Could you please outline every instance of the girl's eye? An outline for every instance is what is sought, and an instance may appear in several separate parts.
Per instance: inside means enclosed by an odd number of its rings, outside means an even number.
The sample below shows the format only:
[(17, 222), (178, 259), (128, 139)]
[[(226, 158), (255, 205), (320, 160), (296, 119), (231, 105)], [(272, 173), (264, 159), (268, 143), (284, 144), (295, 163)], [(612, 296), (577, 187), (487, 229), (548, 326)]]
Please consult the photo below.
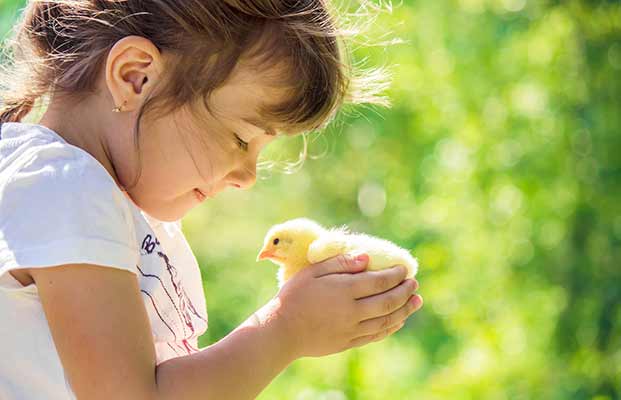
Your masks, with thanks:
[(248, 147), (248, 143), (244, 141), (236, 134), (235, 135), (236, 139), (237, 139), (241, 149), (245, 151), (247, 151)]

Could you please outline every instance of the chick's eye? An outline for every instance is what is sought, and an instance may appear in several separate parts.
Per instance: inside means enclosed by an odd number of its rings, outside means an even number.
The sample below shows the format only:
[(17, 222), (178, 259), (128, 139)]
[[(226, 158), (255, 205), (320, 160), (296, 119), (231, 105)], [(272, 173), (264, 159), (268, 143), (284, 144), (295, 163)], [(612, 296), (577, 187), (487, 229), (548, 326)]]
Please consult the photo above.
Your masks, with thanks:
[(279, 239), (277, 238), (276, 237), (273, 241), (273, 244), (276, 245), (279, 243)]
[(238, 142), (241, 149), (245, 151), (249, 150), (248, 149), (248, 143), (244, 141), (235, 133), (234, 135)]

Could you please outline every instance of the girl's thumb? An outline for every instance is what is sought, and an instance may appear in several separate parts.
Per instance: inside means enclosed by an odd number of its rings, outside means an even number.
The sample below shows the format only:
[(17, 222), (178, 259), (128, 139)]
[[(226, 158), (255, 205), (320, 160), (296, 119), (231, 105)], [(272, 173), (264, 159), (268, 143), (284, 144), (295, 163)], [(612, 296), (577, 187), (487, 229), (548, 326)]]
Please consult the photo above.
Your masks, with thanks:
[(338, 255), (315, 265), (313, 274), (316, 278), (324, 275), (335, 273), (346, 273), (359, 272), (365, 269), (369, 260), (369, 256), (364, 253), (360, 254), (354, 254)]

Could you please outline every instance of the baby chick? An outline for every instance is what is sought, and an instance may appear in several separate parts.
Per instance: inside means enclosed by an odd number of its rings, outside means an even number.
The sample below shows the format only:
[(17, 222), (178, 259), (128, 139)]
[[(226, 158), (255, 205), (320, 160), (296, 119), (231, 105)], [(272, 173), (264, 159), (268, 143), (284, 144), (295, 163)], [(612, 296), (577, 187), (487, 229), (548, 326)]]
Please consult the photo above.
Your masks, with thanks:
[(277, 276), (279, 288), (298, 271), (308, 266), (340, 254), (355, 254), (365, 253), (369, 255), (369, 260), (367, 270), (379, 270), (392, 267), (396, 265), (404, 265), (408, 270), (407, 278), (413, 278), (418, 270), (418, 263), (408, 250), (399, 247), (390, 241), (360, 233), (353, 233), (345, 226), (334, 228), (326, 229), (319, 224), (307, 218), (297, 218), (273, 226), (266, 234), (263, 246), (256, 260), (268, 259), (280, 266)]

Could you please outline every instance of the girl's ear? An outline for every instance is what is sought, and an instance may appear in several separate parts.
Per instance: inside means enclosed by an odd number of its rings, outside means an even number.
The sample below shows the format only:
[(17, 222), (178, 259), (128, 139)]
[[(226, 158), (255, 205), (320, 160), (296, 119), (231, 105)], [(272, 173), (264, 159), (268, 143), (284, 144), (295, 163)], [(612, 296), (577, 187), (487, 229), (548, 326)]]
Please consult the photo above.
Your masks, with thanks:
[(161, 53), (151, 41), (143, 37), (137, 36), (126, 36), (115, 43), (109, 52), (106, 60), (105, 73), (106, 84), (111, 94), (113, 103), (110, 108), (123, 104), (122, 111), (130, 111), (138, 109), (161, 76), (163, 63)]

